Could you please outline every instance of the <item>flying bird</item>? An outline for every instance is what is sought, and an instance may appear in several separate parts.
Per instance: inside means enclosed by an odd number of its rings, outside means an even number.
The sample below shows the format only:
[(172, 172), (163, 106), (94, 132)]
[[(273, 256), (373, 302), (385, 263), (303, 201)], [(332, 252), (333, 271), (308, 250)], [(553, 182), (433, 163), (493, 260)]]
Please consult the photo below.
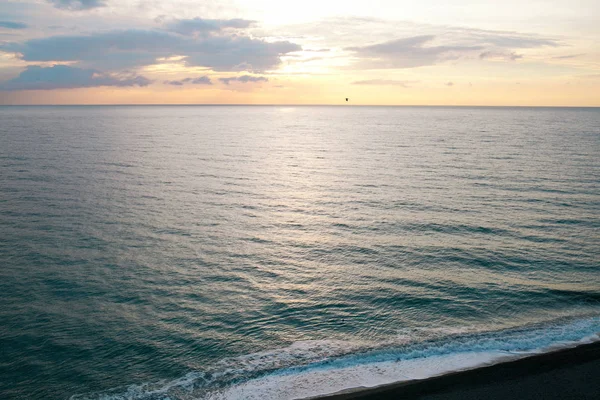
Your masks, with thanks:
[(349, 100), (349, 98), (346, 98), (346, 102), (350, 101)]

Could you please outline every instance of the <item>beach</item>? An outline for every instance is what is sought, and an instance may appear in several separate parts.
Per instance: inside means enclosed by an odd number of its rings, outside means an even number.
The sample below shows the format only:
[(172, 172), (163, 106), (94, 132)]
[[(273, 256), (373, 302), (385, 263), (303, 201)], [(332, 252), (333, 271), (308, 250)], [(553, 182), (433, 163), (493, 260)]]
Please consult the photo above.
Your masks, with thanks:
[(600, 392), (600, 341), (571, 348), (537, 355), (471, 370), (451, 373), (431, 378), (381, 386), (374, 388), (353, 390), (316, 398), (325, 400), (370, 399), (468, 400), (473, 399), (501, 400), (510, 399), (599, 399)]

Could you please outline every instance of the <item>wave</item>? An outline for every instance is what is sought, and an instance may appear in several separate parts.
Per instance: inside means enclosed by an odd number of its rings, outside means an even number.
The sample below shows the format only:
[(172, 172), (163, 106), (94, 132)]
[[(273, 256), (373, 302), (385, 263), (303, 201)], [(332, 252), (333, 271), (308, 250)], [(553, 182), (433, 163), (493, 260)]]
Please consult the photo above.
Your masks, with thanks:
[(73, 395), (70, 400), (182, 400), (201, 399), (212, 400), (255, 399), (259, 400), (308, 398), (360, 387), (371, 387), (398, 382), (426, 378), (450, 372), (464, 370), (600, 340), (600, 314), (576, 318), (563, 318), (518, 328), (484, 331), (479, 331), (475, 328), (414, 328), (401, 331), (394, 340), (384, 343), (337, 341), (330, 340), (297, 342), (285, 348), (261, 352), (222, 360), (203, 371), (193, 371), (175, 380), (131, 385), (101, 392)]

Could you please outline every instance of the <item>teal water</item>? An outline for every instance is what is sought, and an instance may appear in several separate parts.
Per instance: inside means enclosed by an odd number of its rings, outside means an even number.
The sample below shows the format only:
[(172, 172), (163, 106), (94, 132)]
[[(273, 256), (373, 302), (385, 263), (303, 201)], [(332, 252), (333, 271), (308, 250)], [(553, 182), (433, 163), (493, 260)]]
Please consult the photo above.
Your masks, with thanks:
[[(251, 398), (250, 391), (226, 396), (227, 389), (252, 386), (254, 381), (329, 372), (354, 367), (484, 351), (523, 352), (580, 340), (600, 333), (600, 109), (357, 107), (104, 106), (100, 107), (0, 107), (0, 399), (152, 399)], [(348, 385), (361, 386), (361, 376)]]

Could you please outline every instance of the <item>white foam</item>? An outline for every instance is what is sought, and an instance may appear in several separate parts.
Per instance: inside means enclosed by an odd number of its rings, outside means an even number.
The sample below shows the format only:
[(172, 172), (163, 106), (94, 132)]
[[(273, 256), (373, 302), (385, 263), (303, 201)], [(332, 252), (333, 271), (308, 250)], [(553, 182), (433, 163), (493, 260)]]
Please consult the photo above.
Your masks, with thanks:
[(555, 343), (550, 346), (526, 351), (502, 351), (468, 352), (404, 360), (385, 361), (339, 368), (326, 368), (310, 369), (297, 373), (279, 373), (248, 381), (204, 397), (207, 400), (287, 400), (312, 398), (352, 389), (369, 388), (396, 383), (429, 378), (447, 373), (467, 370), (547, 352), (593, 342), (600, 341), (600, 335), (594, 334), (577, 341), (567, 341)]
[(116, 388), (105, 392), (72, 396), (72, 400), (83, 399), (107, 400), (178, 399), (235, 400), (241, 399), (284, 400), (314, 397), (362, 387), (372, 387), (399, 382), (427, 378), (451, 372), (475, 368), (492, 363), (496, 363), (600, 340), (600, 316), (588, 318), (553, 322), (539, 326), (533, 326), (516, 329), (473, 333), (471, 329), (465, 328), (454, 331), (431, 332), (418, 330), (415, 336), (428, 338), (421, 342), (410, 340), (410, 332), (403, 332), (397, 342), (375, 344), (340, 341), (314, 341), (298, 342), (286, 347), (222, 360), (204, 371), (193, 372), (175, 380)]
[(298, 374), (280, 374), (268, 376), (250, 381), (227, 389), (219, 393), (214, 393), (205, 398), (209, 400), (287, 400), (320, 396), (358, 387), (374, 387), (387, 384), (426, 378), (454, 371), (472, 368), (486, 364), (508, 357), (515, 357), (499, 352), (458, 354), (409, 360), (382, 362), (364, 365), (350, 366), (342, 368), (309, 370)]

